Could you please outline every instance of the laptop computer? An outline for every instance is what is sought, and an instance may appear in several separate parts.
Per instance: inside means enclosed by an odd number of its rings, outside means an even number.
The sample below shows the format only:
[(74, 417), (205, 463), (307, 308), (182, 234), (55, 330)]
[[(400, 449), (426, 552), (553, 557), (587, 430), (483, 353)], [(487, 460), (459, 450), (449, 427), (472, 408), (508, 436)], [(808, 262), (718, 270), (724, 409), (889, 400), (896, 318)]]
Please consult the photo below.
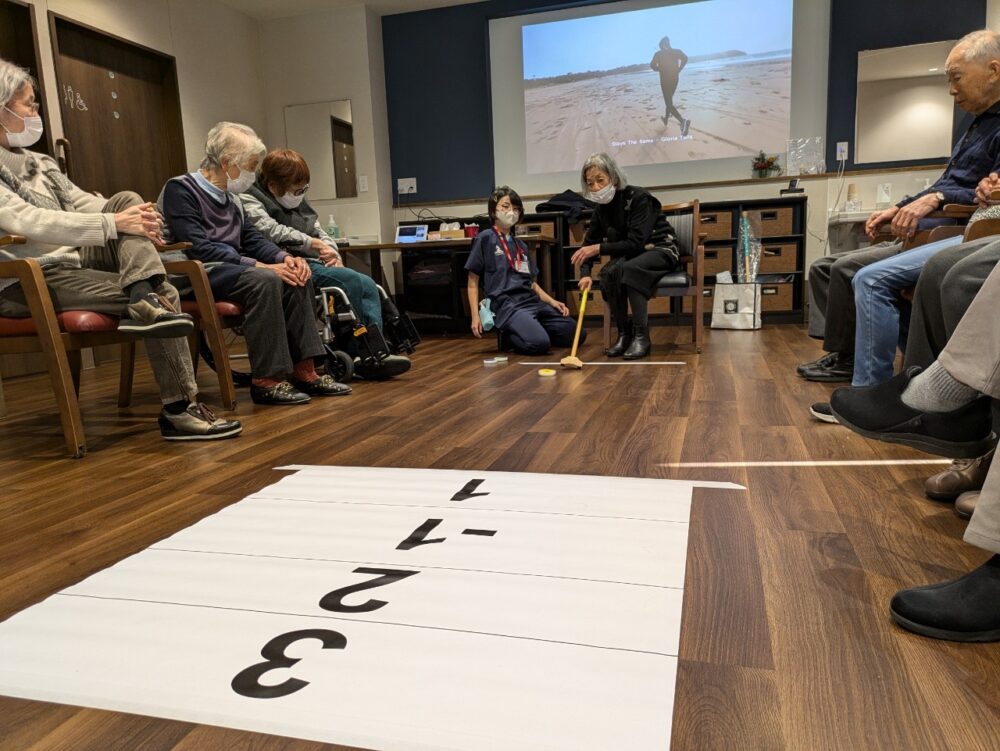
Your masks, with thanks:
[(402, 244), (419, 243), (427, 240), (428, 230), (428, 225), (416, 225), (398, 226), (396, 231), (395, 243)]

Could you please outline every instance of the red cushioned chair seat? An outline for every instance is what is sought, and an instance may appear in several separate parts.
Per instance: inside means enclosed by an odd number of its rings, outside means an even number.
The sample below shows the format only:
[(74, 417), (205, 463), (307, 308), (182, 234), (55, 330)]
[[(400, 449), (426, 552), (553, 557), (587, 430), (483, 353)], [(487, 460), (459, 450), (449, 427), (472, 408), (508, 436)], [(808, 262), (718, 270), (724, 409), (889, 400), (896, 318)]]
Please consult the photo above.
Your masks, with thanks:
[[(111, 331), (117, 330), (119, 318), (90, 311), (68, 311), (57, 315), (60, 330), (67, 333), (89, 333)], [(34, 322), (31, 318), (6, 318), (0, 317), (0, 336), (9, 337), (38, 335)]]
[[(227, 301), (216, 301), (216, 309), (219, 316), (224, 317), (232, 317), (241, 316), (243, 312), (242, 307), (235, 303)], [(181, 307), (181, 311), (197, 317), (199, 313), (197, 303), (192, 300), (182, 300)]]

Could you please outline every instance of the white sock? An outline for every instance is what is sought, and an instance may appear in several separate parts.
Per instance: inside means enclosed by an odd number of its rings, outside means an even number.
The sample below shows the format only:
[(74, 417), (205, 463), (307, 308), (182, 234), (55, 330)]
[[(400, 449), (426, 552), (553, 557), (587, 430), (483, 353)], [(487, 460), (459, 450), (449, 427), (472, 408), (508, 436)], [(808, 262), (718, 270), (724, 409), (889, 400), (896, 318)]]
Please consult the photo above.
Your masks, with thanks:
[(952, 377), (936, 360), (926, 369), (911, 380), (902, 395), (902, 400), (907, 406), (923, 412), (938, 413), (951, 412), (975, 400), (978, 396), (979, 392)]

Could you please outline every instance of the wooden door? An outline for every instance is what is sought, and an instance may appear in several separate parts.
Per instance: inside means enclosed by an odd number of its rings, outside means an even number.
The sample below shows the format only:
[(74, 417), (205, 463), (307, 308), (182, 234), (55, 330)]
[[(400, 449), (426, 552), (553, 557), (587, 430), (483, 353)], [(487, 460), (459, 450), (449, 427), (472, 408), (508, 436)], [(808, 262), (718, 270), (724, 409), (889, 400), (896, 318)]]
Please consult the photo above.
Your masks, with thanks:
[(186, 171), (186, 165), (175, 62), (174, 58), (80, 25), (49, 13), (63, 127), (73, 149), (69, 176), (79, 187), (109, 196), (121, 190), (133, 190), (149, 200), (155, 200), (168, 179)]
[(335, 165), (335, 182), (337, 198), (356, 197), (357, 189), (353, 132), (353, 126), (345, 121), (331, 116), (331, 124), (333, 135), (333, 145)]
[[(31, 7), (15, 0), (0, 0), (0, 58), (27, 69), (39, 83), (40, 91), (36, 92), (36, 99), (40, 104), (44, 104), (44, 83), (41, 78), (38, 60), (37, 36)], [(43, 106), (40, 111), (46, 133), (41, 140), (30, 149), (53, 155), (50, 120)]]

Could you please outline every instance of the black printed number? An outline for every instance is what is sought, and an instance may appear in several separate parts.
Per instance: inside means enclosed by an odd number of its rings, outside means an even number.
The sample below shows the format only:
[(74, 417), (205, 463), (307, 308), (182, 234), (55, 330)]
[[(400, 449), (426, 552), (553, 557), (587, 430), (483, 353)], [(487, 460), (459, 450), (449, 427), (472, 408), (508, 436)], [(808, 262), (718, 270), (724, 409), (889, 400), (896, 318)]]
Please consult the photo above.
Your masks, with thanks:
[(274, 686), (261, 685), (260, 679), (263, 675), (273, 670), (290, 667), (299, 662), (301, 658), (293, 658), (285, 656), (285, 650), (292, 644), (298, 641), (308, 639), (316, 639), (320, 641), (323, 649), (345, 649), (347, 641), (346, 637), (339, 632), (321, 629), (305, 629), (282, 634), (270, 640), (261, 650), (261, 655), (266, 661), (251, 666), (243, 670), (234, 677), (231, 684), (233, 690), (242, 696), (265, 699), (285, 697), (307, 686), (309, 682), (294, 677)]
[(361, 567), (354, 570), (355, 573), (376, 575), (376, 578), (334, 590), (323, 596), (319, 603), (320, 607), (328, 611), (349, 613), (370, 612), (378, 609), (386, 605), (387, 601), (372, 599), (357, 605), (346, 605), (342, 601), (350, 595), (364, 590), (391, 584), (419, 573), (415, 571)]

